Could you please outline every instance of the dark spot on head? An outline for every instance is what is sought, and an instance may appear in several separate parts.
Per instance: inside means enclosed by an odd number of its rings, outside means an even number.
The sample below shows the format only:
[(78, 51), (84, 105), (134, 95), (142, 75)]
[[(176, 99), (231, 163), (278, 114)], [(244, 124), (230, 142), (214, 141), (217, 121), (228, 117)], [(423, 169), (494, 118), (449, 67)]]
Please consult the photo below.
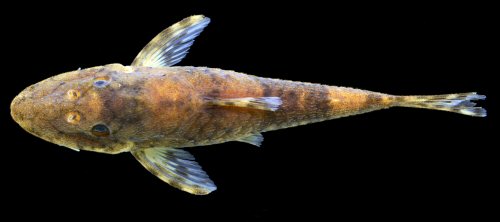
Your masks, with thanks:
[(94, 79), (94, 81), (93, 85), (98, 88), (103, 88), (110, 84), (111, 80), (111, 78), (107, 76), (101, 76), (103, 77), (98, 77)]
[(94, 136), (99, 137), (106, 137), (110, 135), (110, 131), (108, 127), (106, 125), (102, 124), (97, 124), (92, 127), (91, 132)]
[(104, 87), (107, 83), (106, 81), (102, 80), (98, 80), (94, 82), (94, 86), (99, 87), (97, 88), (101, 88)]

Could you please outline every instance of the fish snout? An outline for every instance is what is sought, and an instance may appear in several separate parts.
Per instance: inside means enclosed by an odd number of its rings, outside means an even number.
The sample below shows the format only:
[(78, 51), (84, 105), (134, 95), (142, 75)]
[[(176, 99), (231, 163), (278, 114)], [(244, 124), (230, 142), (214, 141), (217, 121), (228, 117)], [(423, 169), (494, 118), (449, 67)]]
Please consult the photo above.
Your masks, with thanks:
[(32, 118), (32, 117), (29, 112), (31, 103), (29, 102), (30, 98), (27, 97), (25, 92), (22, 92), (14, 98), (10, 105), (11, 115), (14, 120), (24, 128), (23, 124), (28, 120)]
[(13, 99), (10, 107), (11, 111), (11, 116), (21, 127), (30, 132), (33, 132), (36, 127), (38, 120), (48, 118), (48, 113), (52, 108), (45, 105), (42, 98), (38, 98), (32, 89), (28, 88), (23, 91)]

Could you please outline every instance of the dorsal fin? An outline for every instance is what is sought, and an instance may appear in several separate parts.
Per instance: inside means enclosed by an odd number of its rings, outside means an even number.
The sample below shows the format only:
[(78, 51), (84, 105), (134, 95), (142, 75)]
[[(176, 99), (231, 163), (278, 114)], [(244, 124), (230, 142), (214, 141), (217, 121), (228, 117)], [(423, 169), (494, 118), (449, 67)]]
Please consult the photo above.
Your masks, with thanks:
[(246, 108), (264, 110), (271, 111), (275, 111), (279, 109), (282, 104), (281, 98), (277, 97), (245, 97), (243, 98), (228, 98), (222, 99), (210, 98), (206, 98), (207, 104), (211, 105), (237, 107), (242, 107)]
[(163, 67), (161, 66), (173, 66), (182, 60), (186, 55), (195, 38), (198, 36), (209, 23), (210, 19), (201, 15), (197, 15), (188, 17), (164, 30), (151, 40), (139, 53), (132, 63), (132, 66)]

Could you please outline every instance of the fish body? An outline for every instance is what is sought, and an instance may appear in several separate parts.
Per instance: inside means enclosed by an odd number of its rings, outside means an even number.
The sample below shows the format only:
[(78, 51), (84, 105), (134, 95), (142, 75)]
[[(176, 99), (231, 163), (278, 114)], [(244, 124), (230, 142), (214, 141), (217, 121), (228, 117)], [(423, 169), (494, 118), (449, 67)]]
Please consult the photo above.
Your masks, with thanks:
[(262, 132), (290, 127), (353, 115), (396, 106), (444, 110), (472, 116), (486, 116), (486, 111), (470, 101), (486, 98), (475, 93), (468, 93), (427, 96), (397, 96), (357, 89), (258, 77), (232, 71), (203, 67), (185, 67), (173, 66), (183, 58), (196, 37), (211, 20), (202, 16), (192, 16), (166, 29), (151, 41), (139, 54), (131, 66), (112, 64), (68, 72), (52, 77), (27, 88), (14, 99), (11, 105), (11, 113), (15, 121), (29, 132), (47, 141), (73, 149), (113, 154), (130, 151), (144, 167), (164, 181), (175, 187), (193, 194), (208, 194), (217, 188), (189, 153), (181, 148), (216, 144), (232, 141), (238, 141), (260, 146), (263, 139)]

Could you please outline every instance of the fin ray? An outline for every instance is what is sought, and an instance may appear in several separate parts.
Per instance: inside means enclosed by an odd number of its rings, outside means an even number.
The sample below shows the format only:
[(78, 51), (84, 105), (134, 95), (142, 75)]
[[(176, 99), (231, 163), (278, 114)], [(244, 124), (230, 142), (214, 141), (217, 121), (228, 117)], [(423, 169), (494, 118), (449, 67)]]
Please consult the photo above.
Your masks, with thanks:
[(241, 107), (257, 109), (264, 110), (272, 111), (276, 111), (282, 104), (281, 98), (277, 97), (245, 97), (243, 98), (238, 98), (216, 99), (208, 99), (208, 103), (212, 105), (226, 106)]
[(472, 100), (483, 100), (487, 97), (473, 92), (471, 93), (446, 94), (444, 95), (420, 96), (407, 96), (397, 97), (400, 99), (396, 101), (396, 106), (409, 107), (429, 109), (439, 110), (453, 112), (461, 114), (466, 115), (477, 117), (487, 117), (487, 112), (484, 108), (480, 107), (475, 107), (476, 103), (472, 102)]
[(262, 143), (264, 138), (263, 138), (262, 134), (258, 133), (248, 136), (244, 137), (243, 137), (236, 140), (237, 141), (246, 143), (260, 147)]
[(192, 194), (204, 195), (216, 190), (216, 186), (198, 164), (194, 161), (194, 157), (186, 151), (172, 148), (150, 148), (146, 149), (140, 149), (132, 152), (135, 158), (149, 171), (160, 179), (177, 188)]
[(132, 63), (132, 66), (162, 67), (172, 66), (181, 61), (187, 54), (195, 39), (209, 23), (210, 19), (201, 15), (196, 15), (194, 16), (188, 17), (164, 30), (151, 40), (139, 53)]

